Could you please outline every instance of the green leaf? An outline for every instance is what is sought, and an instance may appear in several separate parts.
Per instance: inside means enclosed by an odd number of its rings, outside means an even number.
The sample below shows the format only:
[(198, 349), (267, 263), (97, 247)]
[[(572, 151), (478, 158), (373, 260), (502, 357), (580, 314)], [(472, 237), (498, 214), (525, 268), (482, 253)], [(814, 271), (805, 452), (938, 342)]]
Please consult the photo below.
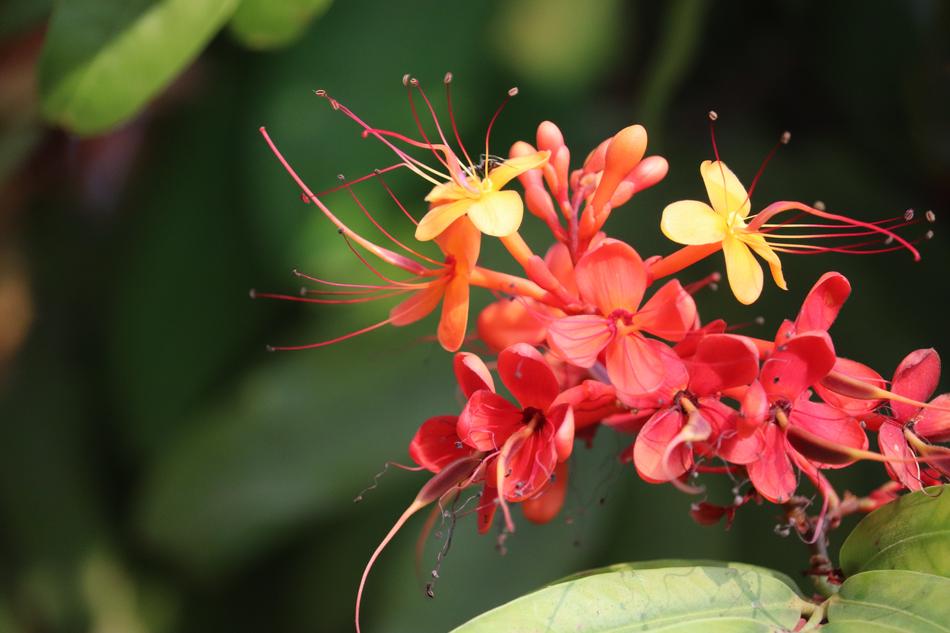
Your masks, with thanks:
[(829, 601), (827, 616), (829, 623), (821, 628), (822, 633), (894, 633), (898, 632), (917, 633), (950, 633), (950, 580), (934, 575), (902, 570), (862, 572), (850, 578), (843, 584), (839, 593)]
[(647, 561), (625, 562), (575, 573), (551, 583), (553, 585), (603, 573), (631, 570), (641, 570), (684, 567), (718, 567), (751, 571), (772, 576), (784, 583), (798, 593), (800, 589), (793, 579), (784, 573), (771, 569), (744, 563), (703, 559), (659, 559)]
[(246, 46), (256, 49), (270, 49), (287, 45), (302, 36), (310, 22), (328, 9), (333, 0), (242, 0), (229, 25), (231, 33)]
[(933, 487), (906, 495), (876, 510), (863, 519), (848, 537), (841, 549), (841, 565), (846, 575), (852, 575), (862, 571), (881, 569), (904, 569), (950, 577), (950, 489), (944, 487)]
[(103, 132), (132, 117), (185, 67), (193, 60), (235, 10), (238, 0), (63, 0), (55, 5), (39, 65), (39, 84), (43, 113), (47, 119), (79, 134), (90, 135)]
[(494, 631), (563, 633), (626, 632), (652, 630), (687, 632), (743, 631), (748, 632), (793, 629), (801, 615), (802, 601), (788, 585), (771, 575), (752, 570), (723, 567), (698, 566), (635, 570), (628, 568), (561, 582), (527, 595), (479, 616), (456, 629), (454, 633), (474, 633)]

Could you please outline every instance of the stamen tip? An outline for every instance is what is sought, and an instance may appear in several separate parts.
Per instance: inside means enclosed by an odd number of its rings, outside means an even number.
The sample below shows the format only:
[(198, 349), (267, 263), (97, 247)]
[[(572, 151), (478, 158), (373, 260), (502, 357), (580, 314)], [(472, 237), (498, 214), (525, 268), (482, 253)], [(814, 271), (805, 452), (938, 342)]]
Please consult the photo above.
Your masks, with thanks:
[(341, 181), (341, 182), (345, 181), (345, 177), (344, 174), (340, 173), (338, 174), (337, 175), (337, 179)]
[(711, 272), (710, 278), (714, 283), (717, 282), (721, 281), (722, 277), (721, 273), (717, 271), (712, 273)]
[(709, 287), (710, 291), (718, 291), (719, 287), (719, 284), (715, 282), (709, 284)]
[(446, 72), (444, 76), (443, 81), (446, 85), (452, 82), (453, 78), (453, 74), (450, 72)]
[(905, 221), (909, 221), (913, 219), (915, 214), (915, 213), (914, 209), (910, 208), (906, 210), (905, 211), (903, 215)]
[(936, 219), (936, 215), (935, 214), (932, 210), (929, 210), (925, 212), (925, 217), (928, 222), (933, 223), (934, 223)]
[(314, 91), (315, 95), (321, 97), (325, 97), (328, 95), (327, 94), (326, 90), (322, 89), (318, 89)]
[(265, 346), (265, 350), (268, 352), (275, 352), (277, 348), (274, 346), (268, 344), (268, 345)]
[(508, 93), (509, 97), (513, 97), (517, 95), (519, 91), (520, 90), (516, 87), (512, 87), (512, 88), (508, 90), (507, 95)]
[(765, 324), (765, 320), (764, 316), (758, 315), (754, 320), (755, 324), (760, 326)]
[(248, 292), (250, 300), (251, 299), (256, 299), (257, 297), (257, 293), (256, 289), (252, 288)]
[(813, 205), (814, 208), (820, 211), (825, 211), (826, 209), (826, 205), (823, 201), (819, 200), (816, 200)]
[(933, 238), (934, 236), (934, 231), (932, 230), (928, 230), (925, 234), (925, 239), (929, 240)]
[(404, 74), (402, 78), (402, 82), (404, 86), (408, 87), (410, 79), (410, 74), (406, 73), (407, 74)]
[(715, 110), (710, 110), (707, 114), (708, 119), (711, 121), (716, 121), (718, 118), (718, 114)]
[(790, 141), (791, 135), (789, 131), (784, 131), (781, 136), (780, 138), (780, 142), (787, 145)]

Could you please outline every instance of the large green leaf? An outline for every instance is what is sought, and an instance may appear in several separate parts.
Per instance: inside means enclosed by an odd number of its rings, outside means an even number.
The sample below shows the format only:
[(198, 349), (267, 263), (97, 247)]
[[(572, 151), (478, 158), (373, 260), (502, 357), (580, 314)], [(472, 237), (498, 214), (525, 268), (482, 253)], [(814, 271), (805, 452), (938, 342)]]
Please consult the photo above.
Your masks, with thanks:
[(47, 119), (80, 134), (96, 134), (107, 130), (133, 116), (189, 63), (194, 59), (235, 10), (238, 0), (62, 0), (56, 5), (51, 19), (39, 65), (39, 83), (43, 112)]
[(576, 573), (555, 581), (552, 585), (575, 580), (589, 576), (612, 572), (684, 567), (718, 567), (751, 571), (772, 576), (786, 584), (796, 592), (800, 591), (798, 585), (787, 575), (781, 572), (751, 564), (703, 559), (659, 559), (646, 561), (625, 562)]
[(476, 633), (492, 631), (565, 633), (624, 632), (651, 630), (686, 632), (746, 631), (750, 632), (792, 629), (800, 619), (803, 603), (789, 586), (773, 576), (748, 569), (699, 566), (637, 570), (623, 569), (584, 577), (552, 585), (522, 597), (477, 617), (456, 629), (454, 633)]
[(847, 576), (874, 569), (904, 569), (950, 577), (950, 497), (947, 487), (932, 487), (902, 497), (876, 510), (863, 519), (845, 541), (841, 550), (841, 565)]
[(229, 25), (231, 32), (243, 43), (251, 48), (262, 49), (276, 48), (290, 43), (302, 35), (311, 21), (329, 8), (332, 0), (242, 0)]
[(899, 570), (882, 570), (861, 573), (850, 578), (843, 584), (839, 593), (829, 601), (827, 616), (829, 623), (821, 629), (823, 633), (945, 633), (950, 632), (950, 580), (929, 574)]

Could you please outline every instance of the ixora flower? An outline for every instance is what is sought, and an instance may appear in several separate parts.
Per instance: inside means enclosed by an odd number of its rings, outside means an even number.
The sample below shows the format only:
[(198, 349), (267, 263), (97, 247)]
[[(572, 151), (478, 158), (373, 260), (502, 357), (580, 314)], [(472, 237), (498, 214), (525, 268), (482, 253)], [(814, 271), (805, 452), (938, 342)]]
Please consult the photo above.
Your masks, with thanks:
[[(517, 95), (517, 88), (512, 88), (491, 119), (486, 133), (484, 154), (479, 162), (474, 162), (461, 140), (451, 106), (450, 86), (453, 76), (449, 72), (444, 78), (452, 130), (462, 157), (453, 149), (431, 103), (416, 78), (405, 75), (402, 83), (407, 87), (411, 108), (422, 140), (412, 139), (401, 133), (371, 127), (348, 108), (322, 90), (317, 90), (317, 95), (328, 99), (333, 108), (342, 112), (362, 127), (364, 136), (374, 136), (394, 152), (404, 166), (434, 185), (425, 199), (431, 207), (416, 227), (415, 238), (421, 241), (433, 240), (457, 219), (466, 215), (483, 234), (499, 237), (508, 237), (519, 230), (523, 217), (523, 203), (520, 195), (513, 191), (502, 191), (509, 182), (528, 170), (539, 168), (547, 162), (550, 152), (542, 151), (505, 160), (492, 157), (489, 142), (492, 127), (509, 98)], [(416, 113), (412, 90), (418, 91), (430, 115), (439, 141), (431, 141)], [(413, 147), (429, 150), (438, 162), (440, 167), (433, 167), (412, 156), (394, 141)]]
[[(655, 263), (650, 269), (654, 277), (663, 277), (721, 249), (724, 254), (729, 285), (738, 300), (747, 305), (755, 302), (763, 290), (763, 273), (755, 254), (768, 263), (774, 281), (779, 288), (787, 289), (778, 253), (813, 254), (826, 252), (873, 254), (906, 249), (919, 261), (920, 256), (913, 244), (894, 232), (917, 222), (912, 211), (878, 222), (865, 222), (825, 211), (819, 202), (812, 206), (793, 201), (774, 202), (754, 215), (750, 215), (752, 194), (765, 167), (779, 146), (787, 143), (790, 135), (786, 132), (764, 161), (748, 190), (720, 158), (713, 134), (714, 161), (702, 161), (700, 171), (710, 203), (694, 200), (681, 200), (666, 206), (662, 214), (660, 227), (665, 236), (686, 248)], [(783, 222), (771, 222), (777, 215), (789, 211), (799, 212), (797, 217)], [(843, 240), (828, 247), (801, 242), (816, 239)], [(796, 218), (810, 215), (830, 222), (818, 223), (796, 223)], [(929, 212), (924, 217), (931, 222), (934, 215)], [(709, 118), (713, 121), (718, 117), (712, 111)], [(792, 228), (792, 233), (782, 232)]]

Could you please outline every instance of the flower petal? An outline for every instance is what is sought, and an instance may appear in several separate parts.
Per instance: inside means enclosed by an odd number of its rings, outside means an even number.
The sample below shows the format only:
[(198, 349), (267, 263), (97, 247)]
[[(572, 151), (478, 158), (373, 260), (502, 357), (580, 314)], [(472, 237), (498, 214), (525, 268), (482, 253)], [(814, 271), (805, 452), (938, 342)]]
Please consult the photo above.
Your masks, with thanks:
[(651, 393), (663, 386), (665, 374), (664, 361), (668, 361), (663, 352), (664, 347), (676, 361), (681, 363), (674, 353), (660, 341), (646, 338), (636, 333), (626, 335), (617, 337), (607, 346), (606, 365), (608, 376), (618, 391), (634, 395)]
[(945, 442), (950, 441), (950, 410), (950, 394), (943, 394), (936, 397), (930, 404), (937, 408), (924, 408), (917, 417), (914, 428), (916, 434), (932, 442)]
[[(837, 393), (820, 382), (812, 385), (818, 396), (829, 405), (853, 415), (861, 415), (873, 411), (882, 403), (882, 399), (865, 399), (852, 397)], [(834, 372), (865, 382), (880, 388), (886, 388), (886, 381), (873, 369), (861, 363), (845, 358), (839, 357), (833, 368)]]
[(697, 312), (696, 306), (692, 297), (682, 286), (678, 280), (671, 280), (665, 284), (642, 306), (633, 319), (633, 324), (644, 331), (664, 339), (672, 341), (681, 341), (696, 322)]
[(444, 254), (453, 256), (457, 262), (456, 266), (463, 266), (469, 270), (476, 265), (480, 249), (481, 233), (471, 222), (468, 218), (463, 216), (451, 223), (435, 240), (437, 244)]
[(740, 238), (757, 254), (768, 263), (773, 280), (778, 287), (787, 291), (787, 285), (782, 270), (781, 262), (777, 254), (768, 244), (762, 235), (755, 233), (742, 233)]
[(432, 472), (437, 473), (448, 464), (472, 453), (472, 449), (460, 442), (456, 432), (457, 416), (436, 416), (425, 421), (417, 431), (409, 446), (409, 454), (414, 462)]
[(424, 289), (415, 292), (390, 310), (390, 322), (395, 326), (404, 326), (415, 322), (425, 317), (435, 309), (442, 297), (446, 287), (445, 282), (440, 280)]
[(696, 355), (685, 361), (690, 375), (689, 390), (696, 395), (710, 395), (728, 388), (751, 384), (756, 378), (759, 370), (758, 354), (754, 345), (745, 337), (727, 334), (714, 334), (703, 337), (697, 347)]
[(738, 211), (738, 217), (743, 219), (748, 216), (751, 206), (747, 192), (733, 172), (722, 161), (704, 161), (701, 165), (700, 170), (712, 207), (721, 215), (725, 217), (734, 212)]
[(785, 437), (781, 430), (774, 424), (768, 424), (763, 430), (764, 446), (759, 459), (750, 463), (746, 467), (753, 485), (762, 496), (774, 503), (783, 503), (789, 500), (794, 493), (797, 486), (797, 479), (792, 465), (787, 454)]
[(440, 235), (444, 231), (456, 220), (466, 214), (474, 203), (473, 199), (464, 199), (439, 205), (432, 207), (415, 228), (415, 239), (422, 241), (429, 241)]
[(647, 283), (647, 272), (642, 260), (634, 249), (622, 241), (607, 238), (596, 248), (587, 252), (578, 262), (575, 273), (578, 288), (581, 296), (584, 300), (597, 306), (605, 317), (616, 309), (624, 309), (634, 313), (640, 305)]
[(780, 344), (763, 364), (760, 373), (760, 379), (771, 400), (782, 399), (794, 402), (802, 392), (828, 375), (836, 361), (833, 345), (830, 338), (826, 332), (816, 330), (795, 336)]
[(754, 303), (760, 295), (763, 287), (763, 275), (761, 267), (747, 245), (732, 235), (726, 235), (722, 242), (728, 280), (733, 293), (740, 302), (746, 305)]
[(503, 350), (498, 357), (498, 372), (502, 381), (523, 408), (533, 407), (545, 411), (557, 396), (560, 390), (556, 376), (538, 350), (525, 343), (518, 343)]
[(724, 218), (718, 214), (707, 204), (699, 201), (683, 200), (667, 205), (663, 211), (660, 224), (660, 229), (667, 238), (676, 243), (687, 245), (700, 245), (721, 242), (726, 232), (726, 224)]
[(521, 505), (525, 518), (534, 523), (539, 524), (547, 523), (554, 519), (560, 511), (566, 498), (569, 477), (568, 462), (557, 463), (553, 476), (553, 480), (540, 495), (526, 500)]
[(496, 353), (509, 346), (519, 342), (524, 342), (534, 345), (542, 344), (547, 334), (547, 324), (542, 315), (546, 313), (548, 308), (529, 299), (502, 299), (486, 306), (479, 315), (477, 321), (478, 336), (492, 351)]
[(522, 412), (503, 397), (487, 390), (482, 390), (474, 393), (459, 416), (457, 424), (457, 435), (466, 444), (481, 451), (498, 450), (512, 433), (522, 426)]
[(684, 414), (677, 409), (670, 408), (662, 410), (650, 418), (638, 434), (633, 450), (633, 461), (639, 475), (649, 483), (663, 483), (681, 476), (692, 466), (693, 461), (691, 449), (685, 443), (677, 446), (666, 461), (663, 459), (669, 445), (679, 433), (683, 427), (685, 420)]
[(531, 154), (510, 158), (498, 166), (490, 170), (486, 179), (491, 181), (492, 188), (496, 191), (503, 188), (506, 184), (516, 177), (529, 170), (541, 167), (547, 162), (550, 156), (550, 151), (544, 150)]
[[(855, 418), (824, 403), (800, 399), (795, 405), (788, 418), (791, 424), (845, 449), (854, 449), (865, 450), (868, 446), (868, 437)], [(817, 468), (839, 468), (852, 464), (855, 460), (828, 462), (824, 463), (800, 450)]]
[(850, 295), (851, 287), (847, 279), (838, 272), (827, 272), (815, 284), (804, 299), (801, 309), (795, 321), (796, 329), (803, 332), (810, 330), (828, 330), (834, 322), (843, 305)]
[(523, 216), (523, 204), (521, 196), (516, 191), (497, 191), (484, 193), (468, 207), (467, 212), (470, 220), (484, 234), (499, 237), (504, 237), (512, 234), (517, 231), (521, 224)]
[(441, 345), (446, 351), (453, 352), (457, 351), (464, 341), (466, 332), (469, 308), (469, 281), (467, 275), (456, 274), (446, 285), (443, 300), (441, 316), (437, 331), (437, 337)]
[(878, 432), (878, 444), (882, 454), (887, 457), (896, 460), (892, 463), (885, 463), (886, 469), (892, 478), (906, 487), (910, 490), (918, 490), (922, 489), (920, 465), (914, 460), (915, 456), (908, 444), (900, 425), (889, 422), (882, 425)]
[(575, 315), (555, 320), (547, 328), (547, 340), (553, 351), (564, 360), (576, 366), (585, 368), (593, 366), (598, 356), (614, 335), (608, 321), (603, 317), (595, 315)]
[(488, 368), (485, 364), (476, 354), (465, 352), (455, 354), (453, 361), (453, 369), (458, 383), (466, 399), (470, 398), (475, 392), (484, 389), (494, 392), (495, 390), (492, 377)]
[[(922, 402), (930, 398), (937, 387), (939, 380), (941, 365), (940, 358), (935, 349), (931, 348), (915, 350), (906, 356), (895, 371), (891, 391), (899, 395)], [(891, 407), (898, 421), (906, 422), (917, 414), (919, 408), (913, 405), (891, 401)]]

